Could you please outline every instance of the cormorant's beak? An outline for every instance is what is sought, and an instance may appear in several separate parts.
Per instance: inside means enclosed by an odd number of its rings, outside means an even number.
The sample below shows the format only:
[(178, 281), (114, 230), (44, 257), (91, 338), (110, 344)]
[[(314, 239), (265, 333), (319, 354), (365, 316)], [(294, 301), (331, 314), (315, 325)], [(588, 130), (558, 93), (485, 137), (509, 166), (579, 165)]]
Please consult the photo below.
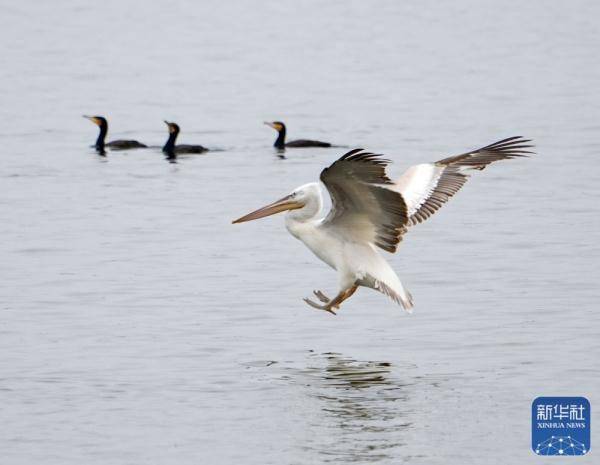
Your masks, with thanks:
[(168, 127), (169, 134), (173, 132), (173, 128), (172, 123), (165, 120), (163, 120), (164, 122)]
[(264, 124), (271, 127), (276, 130), (278, 130), (278, 129), (274, 123), (270, 122), (264, 122)]
[(304, 207), (304, 204), (294, 200), (292, 196), (289, 195), (277, 201), (233, 221), (233, 224), (251, 221), (285, 211), (297, 209)]
[(97, 118), (96, 118), (92, 116), (83, 115), (83, 117), (89, 120), (93, 123), (97, 125), (100, 125), (100, 123)]

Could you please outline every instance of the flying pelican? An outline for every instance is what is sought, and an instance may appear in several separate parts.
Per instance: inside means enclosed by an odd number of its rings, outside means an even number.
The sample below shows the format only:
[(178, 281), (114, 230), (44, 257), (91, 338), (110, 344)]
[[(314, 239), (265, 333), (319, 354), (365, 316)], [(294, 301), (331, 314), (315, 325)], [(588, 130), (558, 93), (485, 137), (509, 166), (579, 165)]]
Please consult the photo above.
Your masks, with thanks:
[(430, 163), (413, 165), (394, 183), (386, 174), (386, 168), (390, 161), (378, 155), (358, 149), (351, 150), (321, 172), (320, 179), (329, 192), (333, 204), (325, 217), (319, 216), (323, 203), (321, 189), (318, 183), (308, 183), (297, 188), (292, 193), (273, 203), (237, 219), (232, 223), (242, 223), (286, 211), (285, 222), (288, 231), (307, 246), (315, 255), (338, 272), (339, 292), (332, 300), (320, 291), (312, 291), (322, 305), (307, 298), (303, 300), (312, 307), (332, 313), (361, 286), (374, 289), (386, 295), (410, 312), (413, 305), (413, 298), (377, 248), (393, 253), (409, 228), (429, 218), (463, 186), (469, 177), (467, 170), (483, 170), (490, 162), (527, 156), (530, 141), (518, 136), (508, 138), (476, 150)]

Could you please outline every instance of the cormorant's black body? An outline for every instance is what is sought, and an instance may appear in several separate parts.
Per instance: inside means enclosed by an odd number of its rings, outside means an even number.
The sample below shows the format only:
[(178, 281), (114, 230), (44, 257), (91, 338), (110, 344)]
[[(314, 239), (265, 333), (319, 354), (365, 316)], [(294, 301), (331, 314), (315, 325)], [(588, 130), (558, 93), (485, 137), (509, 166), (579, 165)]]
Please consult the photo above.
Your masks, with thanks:
[(265, 123), (273, 128), (278, 132), (278, 136), (273, 146), (279, 149), (292, 148), (322, 147), (330, 147), (333, 145), (331, 143), (313, 140), (303, 139), (296, 140), (285, 142), (286, 132), (286, 128), (285, 124), (279, 121), (276, 121), (271, 123), (267, 122)]
[(306, 147), (331, 147), (330, 143), (313, 140), (303, 139), (298, 139), (300, 140), (295, 140), (285, 143), (285, 147), (301, 148)]
[(104, 145), (114, 150), (121, 150), (137, 148), (147, 148), (147, 146), (135, 140), (116, 140), (108, 142)]
[(196, 145), (182, 144), (176, 145), (175, 143), (177, 138), (180, 131), (180, 127), (175, 123), (165, 121), (169, 129), (169, 137), (162, 150), (166, 154), (170, 156), (178, 154), (196, 154), (203, 153), (210, 150), (200, 145)]
[(106, 118), (99, 116), (84, 116), (99, 127), (99, 134), (95, 144), (96, 150), (101, 153), (104, 153), (104, 148), (107, 147), (113, 150), (122, 150), (140, 148), (147, 148), (147, 146), (135, 140), (116, 140), (106, 143), (105, 140), (108, 130), (108, 124)]

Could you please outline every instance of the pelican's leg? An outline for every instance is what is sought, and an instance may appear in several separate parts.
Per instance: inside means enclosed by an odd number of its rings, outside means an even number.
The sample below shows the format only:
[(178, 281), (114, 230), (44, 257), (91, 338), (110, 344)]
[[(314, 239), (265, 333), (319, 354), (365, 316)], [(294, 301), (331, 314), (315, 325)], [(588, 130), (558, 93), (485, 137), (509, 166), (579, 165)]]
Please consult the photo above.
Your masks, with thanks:
[(343, 300), (347, 300), (349, 298), (355, 293), (358, 288), (358, 285), (354, 285), (349, 289), (347, 290)]
[(335, 315), (336, 314), (332, 309), (339, 309), (340, 305), (347, 299), (353, 295), (359, 287), (355, 284), (350, 288), (340, 292), (336, 297), (330, 300), (320, 291), (314, 291), (314, 294), (326, 305), (320, 305), (314, 302), (307, 298), (303, 299), (306, 303), (314, 308), (327, 311)]

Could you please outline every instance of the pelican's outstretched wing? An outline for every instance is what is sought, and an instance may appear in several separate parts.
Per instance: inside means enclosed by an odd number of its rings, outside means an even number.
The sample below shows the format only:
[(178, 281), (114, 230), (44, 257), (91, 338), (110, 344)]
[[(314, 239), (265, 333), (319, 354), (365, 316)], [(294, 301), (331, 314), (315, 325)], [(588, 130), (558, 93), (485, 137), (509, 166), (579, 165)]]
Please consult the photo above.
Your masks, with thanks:
[(472, 169), (483, 170), (488, 164), (500, 160), (526, 156), (532, 152), (525, 150), (534, 146), (527, 144), (531, 141), (518, 136), (505, 139), (474, 151), (440, 160), (434, 163), (416, 165), (409, 168), (395, 184), (395, 189), (401, 193), (406, 202), (408, 209), (408, 226), (412, 226), (425, 220), (438, 210), (451, 197), (462, 187), (469, 177), (465, 170)]
[(327, 188), (332, 199), (332, 208), (321, 226), (330, 228), (350, 242), (371, 243), (389, 252), (395, 252), (408, 220), (407, 206), (401, 194), (393, 189), (394, 185), (384, 172), (389, 161), (379, 155), (356, 149), (347, 153), (329, 167), (322, 171), (320, 178)]

